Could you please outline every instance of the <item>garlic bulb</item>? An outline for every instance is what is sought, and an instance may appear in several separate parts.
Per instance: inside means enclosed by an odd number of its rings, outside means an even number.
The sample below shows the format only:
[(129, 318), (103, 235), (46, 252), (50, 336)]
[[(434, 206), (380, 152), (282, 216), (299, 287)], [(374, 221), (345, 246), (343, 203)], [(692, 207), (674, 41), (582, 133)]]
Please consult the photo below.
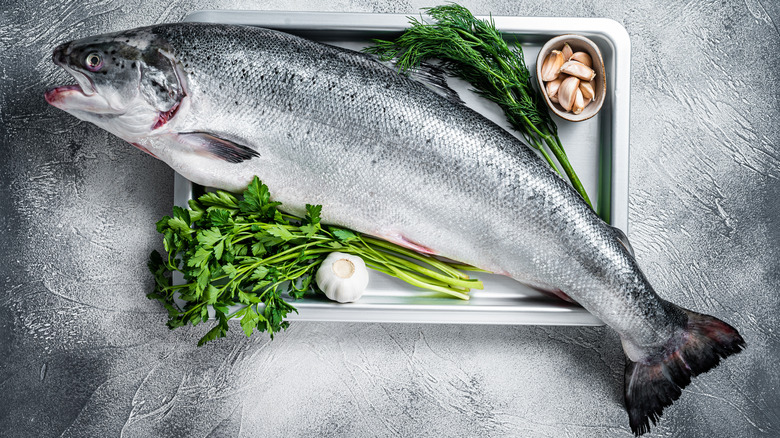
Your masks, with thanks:
[(329, 299), (342, 303), (353, 302), (359, 299), (366, 289), (368, 282), (368, 271), (362, 258), (356, 256), (338, 252), (331, 252), (323, 261), (316, 274), (315, 279), (316, 283)]

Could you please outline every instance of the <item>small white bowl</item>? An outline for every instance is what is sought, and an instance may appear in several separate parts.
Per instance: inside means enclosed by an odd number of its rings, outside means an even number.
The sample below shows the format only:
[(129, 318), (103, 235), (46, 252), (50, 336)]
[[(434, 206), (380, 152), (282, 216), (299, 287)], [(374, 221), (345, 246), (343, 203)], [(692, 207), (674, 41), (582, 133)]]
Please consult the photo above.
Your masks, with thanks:
[[(555, 37), (548, 41), (539, 52), (536, 65), (536, 74), (537, 82), (548, 106), (556, 115), (568, 121), (577, 122), (586, 120), (597, 114), (603, 105), (606, 94), (606, 82), (604, 62), (600, 51), (597, 45), (589, 39), (579, 35), (569, 34)], [(541, 79), (541, 68), (545, 58), (553, 50), (562, 50), (564, 43), (568, 43), (574, 52), (584, 52), (589, 54), (593, 62), (592, 67), (596, 74), (593, 80), (595, 92), (595, 100), (585, 107), (582, 113), (576, 115), (566, 111), (557, 103), (552, 102), (547, 95), (545, 84)]]

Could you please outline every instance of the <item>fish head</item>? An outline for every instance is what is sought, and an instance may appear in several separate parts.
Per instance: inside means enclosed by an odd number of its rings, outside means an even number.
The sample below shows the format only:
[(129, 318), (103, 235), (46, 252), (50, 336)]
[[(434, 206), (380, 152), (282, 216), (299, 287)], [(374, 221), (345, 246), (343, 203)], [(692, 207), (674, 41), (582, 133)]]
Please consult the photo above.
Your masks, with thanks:
[(90, 122), (130, 142), (138, 141), (164, 125), (172, 118), (186, 94), (180, 68), (173, 55), (169, 45), (160, 37), (147, 30), (140, 29), (132, 31), (104, 35), (67, 42), (55, 48), (52, 55), (53, 62), (61, 67), (75, 79), (76, 84), (57, 87), (46, 91), (45, 96), (48, 103), (69, 113), (82, 120)]

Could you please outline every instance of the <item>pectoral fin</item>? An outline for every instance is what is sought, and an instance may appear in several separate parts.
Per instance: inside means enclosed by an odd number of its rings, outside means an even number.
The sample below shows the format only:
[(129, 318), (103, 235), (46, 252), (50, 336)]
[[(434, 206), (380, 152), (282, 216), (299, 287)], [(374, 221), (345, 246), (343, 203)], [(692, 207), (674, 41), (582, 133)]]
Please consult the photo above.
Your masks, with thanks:
[(155, 158), (159, 158), (149, 150), (149, 149), (138, 143), (129, 143), (134, 146), (140, 150)]
[(178, 135), (180, 141), (192, 147), (195, 153), (202, 155), (206, 155), (232, 163), (240, 163), (249, 159), (260, 156), (256, 151), (248, 147), (206, 133), (194, 132), (192, 133), (183, 133)]

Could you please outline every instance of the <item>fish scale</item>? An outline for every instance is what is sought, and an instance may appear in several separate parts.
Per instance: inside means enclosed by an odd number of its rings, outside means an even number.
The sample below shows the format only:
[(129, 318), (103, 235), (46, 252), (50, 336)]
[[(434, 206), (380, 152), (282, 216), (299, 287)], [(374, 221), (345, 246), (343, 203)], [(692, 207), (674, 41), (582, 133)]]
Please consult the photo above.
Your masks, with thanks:
[[(257, 174), (287, 211), (302, 216), (306, 203), (322, 205), (322, 221), (378, 236), (405, 246), (458, 260), (573, 299), (619, 333), (627, 357), (625, 398), (632, 431), (644, 434), (693, 377), (716, 366), (720, 359), (741, 350), (745, 343), (734, 328), (716, 318), (686, 310), (660, 298), (645, 277), (619, 231), (602, 221), (575, 191), (528, 147), (508, 132), (476, 112), (435, 92), (365, 55), (272, 30), (251, 27), (188, 23), (154, 26), (70, 42), (56, 48), (52, 58), (74, 75), (80, 85), (57, 88), (46, 93), (48, 102), (109, 131), (161, 159), (190, 180), (203, 185), (239, 192)], [(84, 65), (86, 55), (102, 56), (117, 51), (125, 61), (93, 70)]]

